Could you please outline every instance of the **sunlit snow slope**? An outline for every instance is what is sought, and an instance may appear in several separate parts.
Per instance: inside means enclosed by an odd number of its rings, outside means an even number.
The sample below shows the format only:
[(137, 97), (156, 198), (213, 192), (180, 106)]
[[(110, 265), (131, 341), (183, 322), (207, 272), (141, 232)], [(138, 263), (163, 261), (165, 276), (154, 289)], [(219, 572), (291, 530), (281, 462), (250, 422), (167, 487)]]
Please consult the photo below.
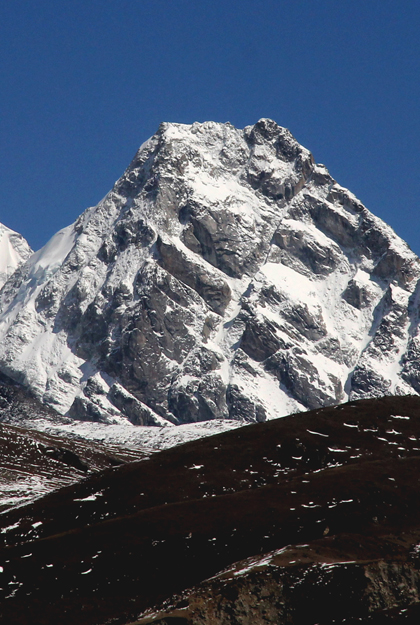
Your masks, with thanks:
[(27, 260), (32, 251), (24, 238), (19, 234), (11, 230), (2, 224), (0, 224), (0, 287), (2, 287), (5, 282), (13, 273), (20, 264)]
[(241, 131), (228, 123), (162, 124), (156, 134), (141, 147), (130, 165), (105, 198), (60, 233), (13, 274), (0, 293), (0, 370), (27, 386), (45, 403), (79, 420), (108, 422), (129, 421), (143, 426), (229, 418), (256, 421), (363, 397), (420, 393), (418, 302), (419, 259), (393, 231), (332, 179), (323, 165), (316, 165), (310, 152), (298, 144), (289, 131), (264, 118)]

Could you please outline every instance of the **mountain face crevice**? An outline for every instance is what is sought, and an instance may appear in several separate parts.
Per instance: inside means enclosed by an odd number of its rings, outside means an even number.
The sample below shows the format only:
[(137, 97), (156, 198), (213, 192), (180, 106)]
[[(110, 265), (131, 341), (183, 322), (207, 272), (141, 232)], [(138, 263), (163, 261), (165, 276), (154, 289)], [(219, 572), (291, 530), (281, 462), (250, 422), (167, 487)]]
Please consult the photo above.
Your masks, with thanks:
[(114, 423), (123, 420), (138, 424), (184, 423), (219, 418), (259, 421), (306, 409), (339, 403), (347, 399), (420, 392), (417, 286), (420, 275), (419, 259), (394, 232), (333, 179), (324, 166), (315, 164), (312, 154), (272, 120), (264, 119), (240, 131), (228, 123), (161, 124), (156, 134), (143, 144), (123, 175), (99, 205), (87, 209), (74, 224), (57, 233), (39, 253), (22, 255), (22, 262), (0, 290), (0, 371), (27, 386), (44, 403), (77, 419)]

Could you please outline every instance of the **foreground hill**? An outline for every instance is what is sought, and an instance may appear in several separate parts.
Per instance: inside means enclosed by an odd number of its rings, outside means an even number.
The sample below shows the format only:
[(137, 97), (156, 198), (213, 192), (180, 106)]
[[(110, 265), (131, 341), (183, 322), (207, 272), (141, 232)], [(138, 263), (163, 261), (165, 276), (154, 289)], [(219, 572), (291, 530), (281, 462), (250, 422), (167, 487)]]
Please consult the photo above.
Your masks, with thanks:
[(162, 124), (156, 134), (141, 147), (132, 162), (107, 196), (96, 206), (85, 211), (76, 222), (56, 234), (44, 248), (29, 257), (6, 282), (0, 293), (0, 370), (27, 386), (42, 402), (75, 419), (153, 425), (232, 418), (252, 422), (363, 397), (420, 393), (418, 295), (419, 259), (388, 226), (369, 212), (349, 191), (341, 187), (287, 130), (264, 118), (254, 125), (238, 130), (228, 123)]
[(291, 623), (297, 625), (368, 622), (401, 622), (418, 614), (420, 576), (420, 397), (393, 398), (359, 401), (242, 428), (157, 453), (149, 459), (109, 469), (0, 516), (0, 529), (3, 545), (0, 551), (0, 623), (75, 625), (135, 624), (154, 622), (188, 625)]

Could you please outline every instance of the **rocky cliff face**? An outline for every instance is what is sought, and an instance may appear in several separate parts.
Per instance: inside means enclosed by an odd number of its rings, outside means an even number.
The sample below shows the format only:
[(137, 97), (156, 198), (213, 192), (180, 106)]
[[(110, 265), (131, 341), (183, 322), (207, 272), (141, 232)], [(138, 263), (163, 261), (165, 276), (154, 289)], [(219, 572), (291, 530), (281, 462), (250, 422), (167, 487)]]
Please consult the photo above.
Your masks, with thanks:
[(126, 418), (135, 424), (181, 423), (228, 417), (254, 422), (356, 398), (420, 392), (418, 301), (419, 260), (393, 231), (336, 182), (290, 134), (271, 120), (264, 119), (240, 131), (229, 124), (162, 124), (156, 134), (141, 147), (127, 170), (102, 202), (83, 213), (76, 223), (58, 233), (41, 251), (31, 256), (7, 281), (0, 294), (0, 370), (29, 387), (44, 403), (78, 419), (108, 422)]

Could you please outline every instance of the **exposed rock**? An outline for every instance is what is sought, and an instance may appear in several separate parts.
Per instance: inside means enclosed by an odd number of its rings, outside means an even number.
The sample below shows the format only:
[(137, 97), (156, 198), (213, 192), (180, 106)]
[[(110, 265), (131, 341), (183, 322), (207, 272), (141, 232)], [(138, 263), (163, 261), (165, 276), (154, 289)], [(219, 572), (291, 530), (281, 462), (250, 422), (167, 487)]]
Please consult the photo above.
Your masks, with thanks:
[(344, 399), (343, 387), (339, 378), (330, 373), (326, 380), (319, 379), (317, 368), (311, 361), (308, 354), (297, 348), (294, 350), (283, 353), (279, 352), (266, 360), (264, 364), (267, 371), (274, 375), (284, 387), (290, 391), (302, 404), (312, 409), (339, 403)]
[(335, 206), (326, 202), (318, 202), (313, 204), (310, 210), (314, 221), (321, 230), (334, 241), (344, 248), (354, 248), (359, 238), (358, 228), (360, 222), (351, 215), (347, 215), (341, 211), (337, 211)]
[(159, 252), (161, 266), (172, 275), (195, 290), (204, 300), (208, 305), (210, 309), (219, 314), (223, 314), (231, 298), (231, 292), (227, 283), (220, 277), (216, 276), (208, 271), (205, 266), (194, 262), (184, 253), (174, 245), (169, 243), (164, 242), (159, 238), (157, 242), (157, 248)]
[(135, 425), (162, 425), (156, 418), (156, 416), (150, 408), (139, 401), (132, 395), (125, 390), (120, 384), (114, 383), (109, 391), (108, 398), (112, 404)]
[(420, 395), (420, 338), (417, 330), (417, 332), (411, 339), (406, 353), (403, 358), (403, 368), (401, 377)]
[(343, 294), (343, 298), (351, 305), (358, 309), (362, 309), (368, 306), (372, 301), (374, 294), (368, 289), (366, 285), (360, 284), (352, 278), (348, 284)]
[(76, 397), (73, 402), (67, 415), (77, 420), (84, 421), (88, 421), (104, 423), (109, 423), (111, 415), (107, 413), (97, 404), (83, 397)]
[(383, 396), (389, 394), (391, 385), (391, 382), (375, 371), (370, 369), (363, 365), (359, 365), (354, 371), (351, 380), (351, 387), (352, 389), (351, 398), (361, 398), (370, 396), (372, 392), (375, 393), (379, 396)]
[[(363, 564), (347, 563), (315, 564), (309, 567), (299, 566), (285, 570), (273, 564), (261, 571), (256, 570), (240, 575), (234, 580), (217, 580), (206, 583), (189, 597), (183, 610), (169, 612), (168, 617), (151, 621), (153, 625), (238, 625), (263, 625), (285, 623), (308, 625), (315, 623), (326, 623), (369, 622), (375, 614), (385, 622), (387, 610), (398, 608), (404, 612), (409, 612), (409, 607), (418, 604), (420, 600), (418, 589), (420, 581), (420, 573), (414, 563), (391, 563), (380, 561)], [(402, 620), (389, 622), (406, 622)], [(146, 622), (141, 620), (139, 625)]]
[(241, 349), (252, 358), (257, 361), (263, 361), (276, 352), (285, 345), (284, 341), (276, 337), (276, 328), (274, 324), (267, 321), (263, 322), (256, 317), (252, 317), (247, 321), (241, 341)]
[(265, 408), (258, 402), (249, 400), (244, 390), (240, 389), (237, 385), (230, 384), (227, 393), (227, 402), (229, 409), (229, 417), (235, 419), (241, 419), (247, 422), (262, 422), (266, 420), (267, 416)]
[(287, 250), (289, 254), (298, 259), (313, 273), (327, 275), (336, 269), (340, 261), (343, 256), (339, 247), (331, 241), (320, 242), (318, 235), (318, 240), (313, 236), (297, 222), (290, 220), (284, 220), (279, 228), (275, 232), (273, 240), (281, 249)]
[(235, 418), (235, 415), (229, 414), (227, 409), (226, 386), (219, 374), (215, 373), (208, 374), (204, 373), (200, 378), (192, 377), (187, 375), (181, 376), (174, 381), (169, 396), (169, 407), (171, 411), (177, 418), (179, 422), (191, 423), (205, 420), (225, 418)]

